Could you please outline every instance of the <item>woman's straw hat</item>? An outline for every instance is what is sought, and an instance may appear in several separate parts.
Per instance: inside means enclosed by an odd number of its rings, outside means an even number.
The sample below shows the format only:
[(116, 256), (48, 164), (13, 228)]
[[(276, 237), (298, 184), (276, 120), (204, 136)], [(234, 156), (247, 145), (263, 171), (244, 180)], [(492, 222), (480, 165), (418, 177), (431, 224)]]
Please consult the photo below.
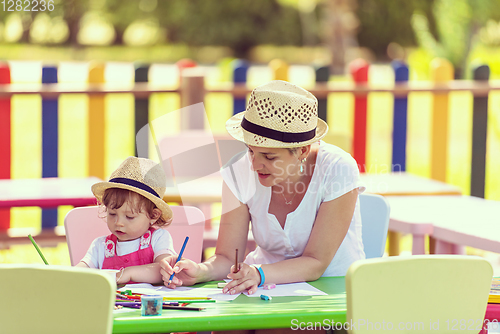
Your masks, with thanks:
[(306, 90), (288, 82), (275, 80), (255, 88), (250, 95), (246, 111), (236, 114), (226, 122), (226, 128), (231, 136), (252, 146), (276, 148), (287, 148), (303, 146), (316, 142), (325, 136), (328, 130), (328, 125), (317, 116), (317, 100), (315, 96)]
[(172, 211), (166, 202), (162, 199), (166, 189), (166, 176), (161, 166), (153, 161), (145, 158), (129, 157), (111, 174), (109, 181), (105, 182), (100, 182), (92, 185), (91, 189), (98, 201), (102, 203), (102, 198), (106, 189), (111, 188), (117, 188), (126, 189), (137, 193), (151, 200), (162, 212), (162, 216), (167, 223), (172, 220)]

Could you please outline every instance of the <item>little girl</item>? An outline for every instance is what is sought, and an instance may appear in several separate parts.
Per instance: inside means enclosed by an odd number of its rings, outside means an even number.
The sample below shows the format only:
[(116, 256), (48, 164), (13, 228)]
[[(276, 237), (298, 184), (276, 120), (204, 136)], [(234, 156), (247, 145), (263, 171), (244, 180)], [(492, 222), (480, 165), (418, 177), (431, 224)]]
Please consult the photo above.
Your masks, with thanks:
[(99, 203), (105, 206), (106, 220), (111, 235), (96, 238), (92, 243), (86, 255), (76, 266), (103, 269), (115, 269), (120, 270), (117, 274), (117, 283), (137, 282), (156, 283), (162, 282), (159, 262), (164, 259), (168, 262), (175, 263), (177, 256), (173, 248), (173, 243), (169, 232), (159, 227), (169, 225), (172, 220), (172, 211), (162, 198), (165, 192), (166, 180), (162, 167), (149, 159), (129, 157), (112, 173), (108, 182), (100, 182), (93, 185), (91, 189)]

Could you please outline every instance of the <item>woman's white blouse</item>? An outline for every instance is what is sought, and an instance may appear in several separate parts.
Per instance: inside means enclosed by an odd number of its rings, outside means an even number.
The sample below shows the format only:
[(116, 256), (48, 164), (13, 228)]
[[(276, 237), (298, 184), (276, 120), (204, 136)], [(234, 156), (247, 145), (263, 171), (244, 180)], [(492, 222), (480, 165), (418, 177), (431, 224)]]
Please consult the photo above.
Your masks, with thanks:
[[(317, 213), (322, 203), (333, 200), (357, 187), (360, 194), (366, 189), (360, 180), (358, 167), (351, 155), (339, 148), (321, 141), (317, 156), (315, 169), (306, 193), (296, 210), (287, 215), (284, 230), (274, 215), (268, 212), (271, 196), (271, 187), (266, 187), (260, 184), (257, 174), (250, 169), (251, 164), (246, 150), (236, 155), (220, 170), (224, 180), (233, 193), (242, 203), (247, 205), (251, 216), (251, 229), (258, 247), (246, 257), (245, 264), (267, 264), (301, 256), (306, 246), (314, 224)], [(361, 221), (359, 203), (358, 199), (348, 232), (330, 264), (322, 276), (344, 276), (351, 263), (359, 259), (365, 258), (361, 235)]]

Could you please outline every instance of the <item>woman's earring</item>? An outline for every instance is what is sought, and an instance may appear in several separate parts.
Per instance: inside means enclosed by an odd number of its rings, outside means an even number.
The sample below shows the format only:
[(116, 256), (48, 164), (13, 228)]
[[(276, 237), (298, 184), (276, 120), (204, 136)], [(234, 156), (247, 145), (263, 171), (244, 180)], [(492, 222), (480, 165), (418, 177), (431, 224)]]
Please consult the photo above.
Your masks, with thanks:
[(301, 161), (300, 170), (301, 175), (304, 171), (304, 164), (306, 160), (306, 158), (303, 158)]

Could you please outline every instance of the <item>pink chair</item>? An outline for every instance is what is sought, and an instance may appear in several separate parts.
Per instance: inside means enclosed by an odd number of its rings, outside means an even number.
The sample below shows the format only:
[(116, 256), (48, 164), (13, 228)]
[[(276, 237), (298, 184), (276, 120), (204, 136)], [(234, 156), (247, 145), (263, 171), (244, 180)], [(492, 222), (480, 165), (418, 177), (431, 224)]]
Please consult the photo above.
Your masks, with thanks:
[[(106, 235), (110, 233), (105, 221), (101, 218), (102, 214), (98, 206), (90, 206), (74, 208), (66, 215), (64, 223), (71, 264), (76, 265), (85, 255), (93, 240), (99, 236)], [(171, 206), (174, 218), (172, 223), (164, 228), (171, 234), (176, 252), (179, 252), (186, 236), (189, 236), (189, 241), (186, 246), (183, 256), (196, 262), (201, 262), (203, 241), (204, 223), (205, 218), (203, 214), (198, 208), (187, 206)]]

